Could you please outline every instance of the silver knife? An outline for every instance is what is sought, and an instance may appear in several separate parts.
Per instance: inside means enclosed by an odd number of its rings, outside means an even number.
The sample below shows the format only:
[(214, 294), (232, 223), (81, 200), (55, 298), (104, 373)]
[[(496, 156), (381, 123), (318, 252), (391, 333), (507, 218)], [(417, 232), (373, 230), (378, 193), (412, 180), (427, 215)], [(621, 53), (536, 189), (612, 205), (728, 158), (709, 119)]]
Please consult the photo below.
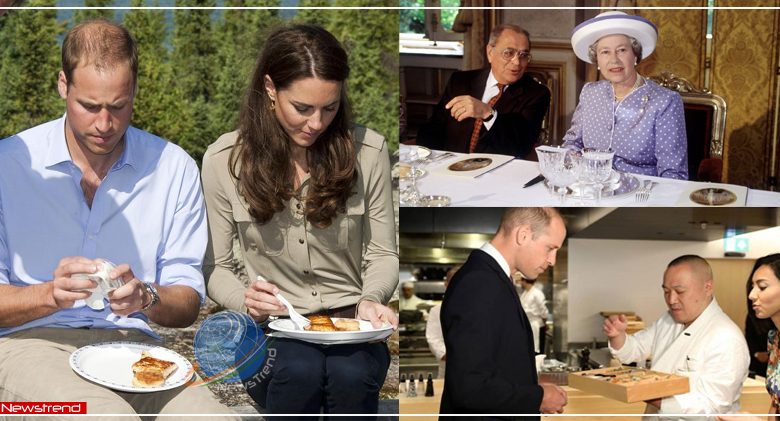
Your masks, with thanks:
[(524, 183), (523, 188), (526, 188), (534, 185), (544, 180), (546, 178), (541, 174), (530, 180), (525, 184)]

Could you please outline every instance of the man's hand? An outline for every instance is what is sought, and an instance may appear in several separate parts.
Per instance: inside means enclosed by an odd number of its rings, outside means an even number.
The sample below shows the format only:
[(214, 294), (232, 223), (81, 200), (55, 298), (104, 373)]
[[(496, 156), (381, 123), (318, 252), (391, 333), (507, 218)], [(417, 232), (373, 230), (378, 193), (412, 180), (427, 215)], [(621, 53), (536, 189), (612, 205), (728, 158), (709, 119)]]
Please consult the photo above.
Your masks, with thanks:
[(279, 291), (278, 287), (271, 282), (261, 281), (258, 280), (251, 283), (245, 292), (245, 304), (248, 310), (249, 315), (255, 320), (259, 322), (265, 321), (270, 314), (283, 312), (286, 308), (275, 296)]
[(398, 319), (394, 311), (384, 305), (374, 302), (365, 300), (360, 302), (357, 309), (357, 318), (370, 321), (375, 329), (379, 328), (386, 322), (390, 323), (394, 329), (397, 329), (398, 323)]
[(621, 314), (619, 315), (613, 315), (604, 320), (603, 329), (604, 334), (608, 337), (610, 346), (614, 349), (621, 349), (625, 343), (626, 338), (627, 320), (625, 315)]
[(97, 271), (97, 267), (96, 261), (82, 257), (66, 257), (61, 260), (55, 269), (51, 286), (51, 291), (52, 297), (58, 308), (63, 309), (73, 307), (75, 301), (88, 298), (91, 294), (90, 290), (97, 286), (97, 282), (86, 279), (73, 279), (71, 275), (82, 273), (91, 274)]
[(121, 264), (111, 271), (108, 276), (114, 279), (121, 279), (124, 285), (108, 293), (108, 297), (112, 312), (117, 315), (122, 316), (127, 316), (131, 314), (142, 310), (145, 305), (149, 303), (151, 299), (143, 286), (143, 282), (136, 278), (128, 264)]
[(543, 398), (540, 407), (540, 413), (546, 414), (563, 413), (563, 408), (567, 403), (567, 394), (562, 388), (556, 385), (547, 383), (540, 383), (540, 385), (543, 389)]
[(485, 119), (490, 115), (491, 109), (487, 104), (473, 97), (466, 95), (462, 95), (454, 98), (444, 106), (446, 109), (450, 110), (451, 116), (460, 122), (468, 118), (474, 118)]

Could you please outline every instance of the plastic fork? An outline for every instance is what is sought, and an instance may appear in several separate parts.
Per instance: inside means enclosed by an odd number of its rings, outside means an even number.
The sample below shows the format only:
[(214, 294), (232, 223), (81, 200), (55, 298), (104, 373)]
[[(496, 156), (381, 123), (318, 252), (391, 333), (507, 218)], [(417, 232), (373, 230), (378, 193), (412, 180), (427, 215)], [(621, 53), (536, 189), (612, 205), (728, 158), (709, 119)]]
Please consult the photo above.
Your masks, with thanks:
[[(298, 313), (285, 297), (278, 293), (274, 295), (288, 310), (289, 317), (294, 324), (298, 330), (304, 330), (305, 327), (310, 325), (310, 321), (305, 317)], [(256, 280), (263, 282), (269, 282), (260, 275), (258, 275)]]

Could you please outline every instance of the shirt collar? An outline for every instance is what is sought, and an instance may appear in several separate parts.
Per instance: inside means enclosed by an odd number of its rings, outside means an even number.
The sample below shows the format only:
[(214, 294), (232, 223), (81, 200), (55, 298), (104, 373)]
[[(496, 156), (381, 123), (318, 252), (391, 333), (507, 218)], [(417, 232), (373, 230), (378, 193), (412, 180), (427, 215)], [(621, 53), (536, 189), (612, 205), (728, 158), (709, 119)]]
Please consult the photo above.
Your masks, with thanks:
[(481, 248), (482, 252), (483, 251), (493, 258), (499, 265), (507, 276), (507, 277), (511, 279), (511, 273), (510, 268), (508, 263), (501, 253), (489, 242), (486, 242)]
[[(45, 160), (44, 165), (48, 168), (64, 162), (72, 162), (72, 158), (70, 154), (65, 136), (65, 128), (66, 114), (64, 114), (56, 123), (46, 137), (48, 145), (48, 151)], [(126, 165), (137, 168), (139, 163), (142, 158), (140, 155), (143, 151), (136, 145), (132, 127), (129, 127), (125, 133), (125, 139), (124, 150), (113, 167), (118, 169)]]
[[(487, 79), (485, 88), (487, 91), (487, 89), (497, 85), (499, 83), (498, 82), (493, 73), (492, 70), (491, 70)], [(505, 90), (508, 85), (504, 85), (504, 90)]]
[(716, 313), (720, 308), (714, 296), (712, 300), (705, 309), (688, 327), (684, 329), (684, 332), (689, 332), (693, 333), (701, 326), (706, 326), (709, 322), (709, 321)]

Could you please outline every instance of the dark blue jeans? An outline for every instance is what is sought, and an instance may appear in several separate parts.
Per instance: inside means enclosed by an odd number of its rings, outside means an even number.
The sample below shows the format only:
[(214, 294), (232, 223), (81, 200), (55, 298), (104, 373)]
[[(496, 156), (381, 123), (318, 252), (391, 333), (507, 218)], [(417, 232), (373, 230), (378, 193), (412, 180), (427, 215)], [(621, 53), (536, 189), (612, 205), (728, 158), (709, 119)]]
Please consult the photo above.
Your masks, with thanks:
[(317, 414), (321, 412), (335, 414), (361, 413), (372, 414), (377, 412), (379, 391), (384, 382), (390, 362), (389, 352), (385, 343), (368, 343), (326, 346), (291, 339), (269, 338), (266, 359), (254, 376), (242, 381), (249, 395), (270, 414), (298, 413)]

